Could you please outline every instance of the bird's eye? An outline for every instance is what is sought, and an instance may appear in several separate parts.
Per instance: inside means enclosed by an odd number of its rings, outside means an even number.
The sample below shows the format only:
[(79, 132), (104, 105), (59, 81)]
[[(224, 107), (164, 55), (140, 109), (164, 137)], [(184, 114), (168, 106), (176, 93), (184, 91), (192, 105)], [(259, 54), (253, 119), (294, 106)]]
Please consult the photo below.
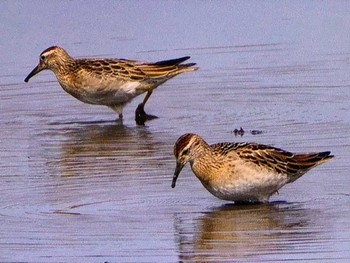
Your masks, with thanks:
[(42, 54), (40, 57), (40, 60), (44, 60), (45, 58), (44, 54), (43, 56)]
[(189, 153), (189, 149), (185, 149), (182, 153), (182, 155), (188, 155)]

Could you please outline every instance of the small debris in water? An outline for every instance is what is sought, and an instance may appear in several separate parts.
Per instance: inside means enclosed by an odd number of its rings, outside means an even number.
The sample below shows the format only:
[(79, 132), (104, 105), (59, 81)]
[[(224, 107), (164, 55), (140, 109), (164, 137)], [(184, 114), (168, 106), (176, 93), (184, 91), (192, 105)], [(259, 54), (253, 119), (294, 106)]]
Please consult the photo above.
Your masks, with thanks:
[(236, 128), (233, 132), (235, 136), (243, 136), (245, 132), (242, 128), (241, 126), (239, 130), (237, 129)]
[(253, 135), (258, 135), (263, 133), (263, 131), (259, 130), (252, 130), (249, 132)]
[[(241, 126), (240, 129), (237, 129), (237, 128), (232, 131), (231, 133), (232, 133), (236, 136), (243, 136), (245, 132)], [(253, 135), (258, 135), (263, 133), (263, 131), (259, 130), (252, 130), (249, 132)]]

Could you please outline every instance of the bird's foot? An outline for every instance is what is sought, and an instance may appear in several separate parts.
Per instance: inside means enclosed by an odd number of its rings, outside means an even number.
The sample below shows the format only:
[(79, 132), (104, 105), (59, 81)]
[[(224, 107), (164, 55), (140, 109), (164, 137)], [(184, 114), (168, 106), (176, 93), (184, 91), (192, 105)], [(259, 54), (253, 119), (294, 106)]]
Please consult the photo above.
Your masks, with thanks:
[(123, 124), (123, 115), (121, 112), (118, 116), (118, 118), (114, 121), (118, 124)]
[(145, 122), (151, 120), (158, 118), (157, 116), (147, 114), (144, 110), (144, 105), (142, 102), (141, 105), (140, 103), (135, 111), (135, 120), (138, 125), (145, 125)]

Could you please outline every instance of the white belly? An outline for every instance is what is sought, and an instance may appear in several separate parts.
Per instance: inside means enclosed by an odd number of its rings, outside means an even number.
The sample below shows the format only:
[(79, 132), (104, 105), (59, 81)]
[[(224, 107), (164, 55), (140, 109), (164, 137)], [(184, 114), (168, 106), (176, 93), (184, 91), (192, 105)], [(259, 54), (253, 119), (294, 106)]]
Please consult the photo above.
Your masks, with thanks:
[(242, 177), (238, 179), (233, 182), (226, 182), (221, 184), (217, 184), (207, 185), (203, 184), (207, 190), (217, 197), (224, 200), (246, 202), (267, 202), (270, 196), (279, 190), (283, 186), (288, 182), (286, 176), (278, 174), (270, 173), (246, 177)]

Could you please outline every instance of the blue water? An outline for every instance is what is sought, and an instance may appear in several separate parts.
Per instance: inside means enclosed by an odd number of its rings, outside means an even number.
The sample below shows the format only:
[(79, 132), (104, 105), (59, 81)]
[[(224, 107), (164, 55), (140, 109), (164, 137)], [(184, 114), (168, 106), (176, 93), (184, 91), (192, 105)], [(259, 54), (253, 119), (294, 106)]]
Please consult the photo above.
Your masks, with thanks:
[[(349, 68), (350, 50), (348, 28), (350, 21), (350, 3), (346, 1), (102, 1), (2, 1), (0, 5), (1, 60), (0, 67), (0, 194), (0, 262), (282, 262), (350, 262), (350, 193), (349, 189), (350, 115), (350, 79)], [(282, 188), (269, 205), (245, 206), (230, 205), (210, 195), (193, 175), (189, 167), (185, 167), (179, 178), (175, 190), (170, 187), (175, 165), (172, 148), (177, 138), (185, 132), (198, 133), (210, 143), (226, 141), (251, 141), (272, 145), (296, 152), (331, 151), (337, 158), (314, 169), (295, 182)], [(146, 111), (159, 117), (143, 127), (135, 126), (134, 110), (144, 97), (139, 97), (125, 108), (123, 124), (113, 122), (117, 116), (110, 109), (81, 103), (64, 92), (50, 71), (41, 72), (27, 83), (22, 81), (37, 64), (39, 54), (50, 45), (60, 45), (75, 57), (115, 57), (155, 61), (188, 55), (201, 67), (199, 71), (180, 75), (158, 88), (147, 103)], [(242, 127), (245, 131), (243, 136), (235, 136), (233, 131)], [(254, 136), (252, 130), (263, 131)]]

